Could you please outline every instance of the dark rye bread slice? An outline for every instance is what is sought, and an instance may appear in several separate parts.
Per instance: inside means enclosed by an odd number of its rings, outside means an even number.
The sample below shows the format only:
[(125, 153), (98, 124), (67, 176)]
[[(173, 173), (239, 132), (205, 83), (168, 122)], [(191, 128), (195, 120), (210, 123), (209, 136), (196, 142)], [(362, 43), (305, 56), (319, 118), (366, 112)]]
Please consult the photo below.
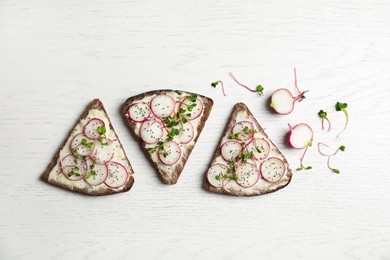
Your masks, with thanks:
[[(290, 183), (292, 176), (292, 172), (285, 157), (270, 139), (248, 108), (244, 103), (237, 103), (234, 107), (231, 115), (221, 138), (220, 143), (214, 154), (209, 167), (204, 177), (203, 186), (206, 190), (217, 193), (238, 196), (253, 196), (265, 194), (273, 192), (283, 188)], [(233, 169), (229, 161), (225, 161), (221, 155), (221, 148), (222, 144), (234, 137), (230, 136), (233, 127), (237, 123), (245, 120), (252, 122), (256, 131), (251, 138), (259, 138), (268, 141), (270, 149), (270, 154), (265, 159), (257, 161), (252, 160), (253, 164), (257, 165), (257, 169), (261, 169), (261, 163), (271, 157), (277, 157), (285, 164), (285, 171), (282, 178), (274, 182), (266, 181), (262, 176), (260, 170), (258, 171), (259, 177), (258, 181), (252, 187), (245, 187), (238, 185), (236, 180), (233, 178), (228, 178), (224, 179), (225, 183), (221, 184), (223, 187), (218, 187), (211, 185), (209, 178), (216, 178), (211, 173), (211, 166), (219, 163), (226, 164), (229, 169), (229, 175), (233, 176)], [(243, 148), (254, 139), (249, 139), (246, 143), (242, 143)], [(238, 164), (240, 159), (237, 159)], [(239, 140), (237, 141), (241, 142), (243, 141)], [(223, 186), (226, 182), (227, 184)]]
[[(166, 184), (176, 184), (194, 147), (203, 129), (213, 107), (213, 100), (205, 96), (193, 93), (177, 90), (162, 89), (160, 90), (150, 91), (128, 98), (124, 104), (122, 111), (131, 130), (132, 135), (138, 140), (141, 148), (146, 156), (153, 165), (161, 181)], [(139, 122), (136, 122), (130, 119), (129, 114), (129, 109), (132, 105), (140, 102), (145, 99), (149, 100), (158, 95), (177, 95), (177, 98), (194, 95), (203, 102), (203, 112), (197, 120), (198, 124), (193, 128), (196, 128), (196, 134), (193, 138), (190, 144), (181, 144), (181, 156), (177, 163), (169, 167), (160, 162), (155, 155), (158, 151), (153, 154), (147, 150), (151, 145), (142, 140), (137, 129), (137, 124), (140, 128)], [(164, 134), (160, 141), (166, 141), (166, 135)]]
[[(55, 186), (71, 191), (87, 195), (94, 196), (98, 196), (114, 194), (116, 193), (129, 191), (132, 187), (134, 182), (133, 171), (131, 164), (126, 155), (122, 145), (113, 127), (106, 111), (102, 103), (99, 99), (94, 99), (87, 107), (80, 117), (68, 136), (61, 145), (55, 154), (52, 160), (45, 171), (41, 176), (41, 179)], [(60, 180), (64, 180), (64, 178), (57, 179), (51, 178), (50, 174), (56, 174), (58, 175), (63, 174), (60, 169), (55, 172), (51, 172), (55, 167), (59, 167), (60, 156), (60, 152), (64, 149), (65, 145), (68, 145), (70, 140), (74, 137), (76, 128), (81, 122), (90, 119), (88, 116), (89, 112), (93, 109), (95, 109), (102, 112), (108, 122), (108, 127), (106, 124), (107, 131), (112, 131), (112, 135), (116, 137), (115, 143), (117, 141), (116, 147), (122, 150), (123, 154), (121, 159), (125, 164), (128, 175), (126, 182), (122, 186), (117, 188), (113, 188), (109, 187), (103, 183), (97, 186), (85, 185), (83, 182), (82, 185), (72, 185), (72, 181), (66, 182)], [(85, 182), (84, 180), (80, 180)]]

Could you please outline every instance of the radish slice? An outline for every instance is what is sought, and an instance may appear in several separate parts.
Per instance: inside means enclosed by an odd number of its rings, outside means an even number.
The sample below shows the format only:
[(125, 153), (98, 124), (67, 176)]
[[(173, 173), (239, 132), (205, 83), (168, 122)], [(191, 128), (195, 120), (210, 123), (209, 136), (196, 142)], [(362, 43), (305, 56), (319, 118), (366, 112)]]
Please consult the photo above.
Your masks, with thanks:
[(302, 149), (308, 146), (312, 146), (313, 136), (313, 132), (310, 126), (304, 123), (300, 123), (292, 127), (289, 124), (290, 130), (290, 131), (288, 135), (288, 139), (291, 146), (297, 149)]
[(141, 139), (145, 142), (149, 144), (153, 144), (156, 143), (162, 138), (163, 134), (163, 127), (161, 123), (157, 121), (153, 120), (149, 120), (151, 121), (145, 121), (145, 122), (141, 124), (139, 134)]
[(249, 153), (253, 152), (254, 156), (255, 159), (262, 160), (268, 157), (268, 156), (270, 152), (270, 144), (265, 139), (259, 138), (255, 138), (257, 139), (254, 139), (245, 147), (246, 149)]
[[(184, 109), (186, 112), (184, 113), (186, 117), (187, 120), (193, 120), (199, 117), (202, 113), (204, 108), (203, 103), (201, 99), (198, 98), (197, 97), (195, 102), (190, 101), (188, 97), (181, 102), (180, 108)], [(190, 112), (188, 108), (188, 107), (194, 104), (195, 104), (197, 104), (191, 110)]]
[[(108, 175), (108, 169), (106, 165), (104, 164), (101, 165), (97, 164), (93, 164), (93, 169), (89, 168), (89, 172), (88, 173), (91, 171), (92, 171), (96, 174), (90, 176), (89, 178), (85, 178), (85, 181), (92, 186), (96, 186), (101, 184), (107, 179)], [(87, 173), (86, 176), (88, 175)]]
[(84, 135), (90, 139), (97, 139), (102, 135), (98, 132), (98, 128), (101, 127), (105, 126), (104, 122), (101, 119), (97, 118), (93, 118), (88, 121), (84, 128)]
[(180, 159), (181, 155), (181, 150), (180, 145), (173, 141), (169, 141), (163, 144), (163, 149), (159, 149), (159, 158), (163, 164), (168, 165), (173, 165)]
[(294, 104), (295, 100), (290, 91), (284, 88), (282, 88), (274, 92), (271, 98), (271, 102), (270, 106), (278, 113), (284, 115), (288, 114), (292, 112), (294, 108)]
[(283, 176), (285, 172), (286, 167), (284, 162), (280, 159), (275, 157), (271, 157), (271, 158), (266, 159), (262, 164), (260, 168), (261, 174), (264, 179), (269, 182), (275, 182), (281, 179)]
[(98, 164), (104, 164), (108, 162), (112, 159), (114, 155), (115, 149), (113, 142), (108, 142), (108, 145), (101, 145), (100, 143), (96, 143), (95, 150), (90, 156), (93, 161)]
[(136, 122), (142, 122), (147, 119), (150, 115), (151, 114), (151, 110), (148, 104), (144, 102), (138, 102), (140, 103), (135, 103), (131, 105), (128, 111), (128, 117), (132, 120)]
[(186, 144), (190, 142), (194, 137), (194, 128), (192, 124), (188, 121), (187, 122), (183, 124), (182, 121), (178, 126), (172, 127), (178, 129), (180, 133), (180, 135), (174, 138), (181, 144)]
[(108, 176), (104, 183), (109, 187), (114, 188), (118, 188), (124, 185), (126, 182), (128, 178), (128, 172), (125, 167), (121, 164), (116, 162), (109, 162), (107, 165), (108, 172)]
[(83, 140), (86, 140), (88, 143), (91, 142), (91, 140), (86, 137), (83, 133), (79, 133), (73, 138), (71, 142), (70, 147), (72, 151), (75, 155), (87, 156), (91, 154), (94, 148), (95, 144), (92, 140), (92, 147), (90, 148), (89, 148), (86, 146), (81, 144)]
[(170, 116), (173, 112), (175, 108), (175, 102), (171, 96), (165, 95), (156, 95), (152, 100), (150, 106), (153, 113), (156, 117), (161, 118), (165, 118)]
[(237, 171), (238, 180), (235, 181), (241, 186), (245, 188), (247, 188), (251, 187), (256, 184), (259, 179), (260, 176), (259, 171), (255, 165), (251, 163), (245, 163), (238, 166)]
[[(220, 188), (225, 186), (231, 180), (228, 178), (223, 178), (221, 177), (229, 171), (229, 169), (226, 165), (218, 163), (219, 164), (215, 164), (210, 167), (207, 174), (207, 179), (210, 184), (215, 187)], [(216, 180), (216, 176), (220, 176), (220, 178)]]
[(226, 161), (231, 161), (235, 159), (242, 151), (242, 147), (240, 142), (236, 141), (231, 140), (233, 141), (228, 141), (224, 143), (221, 147), (221, 154), (222, 158)]
[(61, 162), (61, 166), (63, 174), (70, 180), (75, 181), (80, 180), (83, 178), (87, 171), (87, 165), (85, 161), (76, 158), (73, 154), (69, 154), (63, 158), (63, 161)]
[(251, 138), (253, 135), (253, 133), (247, 134), (246, 135), (244, 131), (245, 127), (249, 130), (253, 131), (254, 128), (252, 123), (248, 121), (240, 121), (233, 126), (232, 131), (231, 129), (232, 134), (235, 134), (239, 133), (239, 139), (243, 140), (247, 140)]

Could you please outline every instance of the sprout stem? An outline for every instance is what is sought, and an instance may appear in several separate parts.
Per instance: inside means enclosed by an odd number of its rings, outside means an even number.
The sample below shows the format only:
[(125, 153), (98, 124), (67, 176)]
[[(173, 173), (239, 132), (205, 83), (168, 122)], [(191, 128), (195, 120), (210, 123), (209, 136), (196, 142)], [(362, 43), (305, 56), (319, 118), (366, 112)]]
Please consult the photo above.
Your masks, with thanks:
[(257, 86), (257, 88), (256, 89), (252, 89), (245, 85), (239, 82), (236, 77), (231, 73), (233, 72), (229, 72), (229, 74), (237, 84), (243, 87), (252, 92), (258, 92), (262, 94), (263, 88), (261, 85)]

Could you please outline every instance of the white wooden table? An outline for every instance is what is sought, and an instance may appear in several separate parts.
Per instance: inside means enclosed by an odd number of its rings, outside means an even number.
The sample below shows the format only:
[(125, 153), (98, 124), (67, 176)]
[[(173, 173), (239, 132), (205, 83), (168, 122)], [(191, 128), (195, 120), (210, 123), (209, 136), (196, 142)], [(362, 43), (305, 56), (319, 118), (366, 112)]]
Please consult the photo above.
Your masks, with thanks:
[[(390, 105), (390, 4), (387, 0), (375, 1), (330, 0), (318, 1), (303, 0), (278, 2), (266, 1), (178, 1), (118, 1), (54, 1), (0, 0), (0, 127), (2, 135), (0, 153), (0, 259), (390, 259), (390, 192), (389, 149)], [(161, 183), (124, 123), (120, 110), (126, 97), (162, 87), (196, 92), (213, 98), (215, 107), (177, 185), (168, 186)], [(96, 96), (103, 101), (135, 170), (135, 184), (130, 192), (104, 197), (87, 197), (62, 190), (42, 182), (39, 177), (87, 104)], [(201, 188), (202, 180), (234, 104), (240, 100), (246, 103), (270, 136), (286, 156), (294, 172), (293, 180), (286, 188), (272, 194), (256, 197), (230, 197), (206, 192)], [(278, 88), (288, 88), (295, 94), (293, 67), (297, 68), (299, 85), (302, 90), (308, 89), (307, 99), (297, 104), (293, 113), (286, 116), (276, 115), (267, 108), (271, 94)], [(303, 163), (313, 166), (311, 171), (296, 172), (302, 151), (289, 148), (285, 141), (288, 125), (303, 122), (310, 124), (314, 131), (314, 142)], [(335, 149), (343, 143), (347, 149), (332, 158), (332, 165), (340, 169), (340, 174), (333, 173), (326, 167), (326, 159), (317, 152), (317, 142), (325, 142)], [(236, 84), (227, 74), (231, 71), (243, 82), (251, 86), (262, 84), (265, 89), (263, 96), (247, 91)], [(337, 101), (346, 102), (351, 117), (350, 124), (339, 140), (335, 136), (344, 127), (345, 115), (333, 108)], [(332, 132), (321, 131), (321, 121), (317, 114), (320, 109), (326, 109), (332, 124)], [(215, 80), (223, 80), (227, 95), (209, 85)]]

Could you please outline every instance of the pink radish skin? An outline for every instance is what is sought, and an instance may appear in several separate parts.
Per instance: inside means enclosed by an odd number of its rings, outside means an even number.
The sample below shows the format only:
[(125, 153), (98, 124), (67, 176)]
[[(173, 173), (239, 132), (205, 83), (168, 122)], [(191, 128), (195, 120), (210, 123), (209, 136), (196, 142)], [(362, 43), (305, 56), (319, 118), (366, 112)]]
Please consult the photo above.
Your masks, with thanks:
[(163, 126), (160, 122), (153, 120), (149, 120), (151, 121), (146, 121), (141, 124), (139, 132), (140, 137), (145, 143), (150, 144), (154, 144), (156, 143), (162, 138), (163, 134)]
[(289, 114), (293, 111), (295, 102), (302, 98), (304, 96), (305, 92), (300, 93), (298, 96), (294, 97), (293, 96), (289, 90), (284, 88), (282, 88), (275, 91), (272, 96), (270, 105), (278, 114), (285, 115)]
[(270, 157), (263, 162), (260, 167), (260, 171), (263, 178), (265, 180), (272, 183), (275, 182), (279, 181), (284, 175), (286, 168), (285, 164), (281, 159), (274, 157)]
[(174, 112), (176, 103), (172, 97), (167, 95), (156, 95), (152, 100), (150, 104), (151, 111), (152, 111), (155, 116), (161, 119), (162, 118), (166, 118), (168, 117)]
[(187, 122), (183, 124), (182, 121), (178, 126), (172, 127), (178, 129), (180, 133), (180, 135), (175, 137), (176, 140), (181, 144), (186, 144), (190, 142), (191, 142), (194, 137), (194, 128), (190, 121), (187, 121)]
[(232, 141), (228, 141), (221, 145), (221, 155), (224, 160), (228, 162), (229, 162), (235, 159), (242, 151), (242, 147), (241, 143), (237, 141), (231, 140)]
[[(270, 150), (270, 146), (269, 142), (264, 139), (260, 138), (255, 138), (250, 143), (249, 142), (245, 148), (249, 153), (253, 152), (254, 156), (254, 159), (261, 160), (263, 160), (268, 157), (269, 154), (271, 149)], [(256, 148), (260, 149), (260, 153), (258, 152)]]
[(103, 164), (102, 165), (96, 164), (94, 164), (93, 170), (90, 166), (88, 172), (92, 170), (94, 171), (95, 173), (96, 174), (91, 176), (87, 179), (86, 177), (85, 180), (88, 184), (92, 186), (96, 186), (102, 184), (107, 179), (108, 175), (108, 170), (107, 165)]
[(217, 181), (216, 176), (222, 176), (227, 173), (229, 169), (228, 166), (225, 165), (220, 163), (219, 163), (212, 165), (209, 169), (207, 175), (207, 179), (209, 183), (213, 186), (217, 188), (221, 188), (227, 185), (230, 181), (230, 179), (228, 178), (222, 178), (222, 177), (218, 180)]
[(181, 150), (180, 145), (173, 141), (169, 141), (165, 143), (164, 144), (164, 148), (163, 150), (159, 150), (158, 155), (161, 162), (166, 165), (170, 166), (175, 164), (180, 159), (181, 155)]
[(97, 139), (102, 135), (96, 130), (100, 127), (105, 126), (105, 124), (101, 119), (97, 118), (93, 118), (88, 121), (84, 128), (84, 135), (90, 139), (95, 140)]
[[(74, 181), (81, 180), (85, 175), (87, 171), (87, 165), (85, 161), (76, 158), (73, 154), (69, 154), (64, 157), (61, 163), (61, 168), (64, 175), (67, 179)], [(80, 174), (80, 176), (74, 175), (69, 176), (69, 175), (72, 171)], [(76, 166), (77, 167), (79, 168), (77, 170)]]
[(137, 122), (142, 122), (149, 118), (150, 114), (151, 114), (151, 110), (148, 104), (144, 102), (141, 102), (133, 104), (129, 107), (128, 116), (132, 121)]
[(199, 98), (196, 98), (196, 102), (195, 100), (196, 106), (191, 110), (193, 111), (188, 111), (187, 106), (190, 105), (194, 104), (194, 102), (190, 101), (187, 96), (182, 102), (181, 101), (180, 107), (186, 111), (185, 114), (190, 114), (190, 116), (186, 116), (186, 119), (191, 121), (199, 117), (202, 113), (204, 108), (203, 103)]
[(290, 129), (290, 131), (288, 135), (288, 140), (290, 144), (293, 148), (300, 149), (302, 149), (308, 146), (312, 146), (313, 136), (313, 132), (310, 126), (304, 123), (299, 123), (301, 124), (298, 124), (293, 127), (289, 124), (288, 125)]
[(238, 166), (237, 171), (238, 180), (235, 181), (241, 186), (245, 188), (248, 188), (254, 186), (258, 181), (260, 177), (259, 171), (255, 164), (248, 163), (243, 163)]
[(126, 183), (129, 174), (125, 167), (121, 164), (117, 162), (112, 161), (107, 164), (108, 173), (108, 177), (107, 178), (104, 182), (108, 187), (113, 188), (118, 188), (122, 186)]
[(241, 121), (237, 123), (232, 127), (231, 133), (234, 134), (239, 133), (239, 139), (242, 140), (248, 140), (253, 137), (253, 133), (249, 134), (245, 134), (244, 132), (244, 128), (246, 127), (250, 130), (254, 130), (253, 123), (249, 121)]
[(89, 148), (83, 145), (81, 145), (82, 140), (84, 139), (88, 141), (89, 142), (91, 142), (91, 140), (82, 133), (78, 133), (72, 140), (70, 146), (72, 152), (76, 155), (86, 156), (90, 155), (93, 151), (95, 146), (95, 142), (92, 140), (93, 143), (92, 148)]

